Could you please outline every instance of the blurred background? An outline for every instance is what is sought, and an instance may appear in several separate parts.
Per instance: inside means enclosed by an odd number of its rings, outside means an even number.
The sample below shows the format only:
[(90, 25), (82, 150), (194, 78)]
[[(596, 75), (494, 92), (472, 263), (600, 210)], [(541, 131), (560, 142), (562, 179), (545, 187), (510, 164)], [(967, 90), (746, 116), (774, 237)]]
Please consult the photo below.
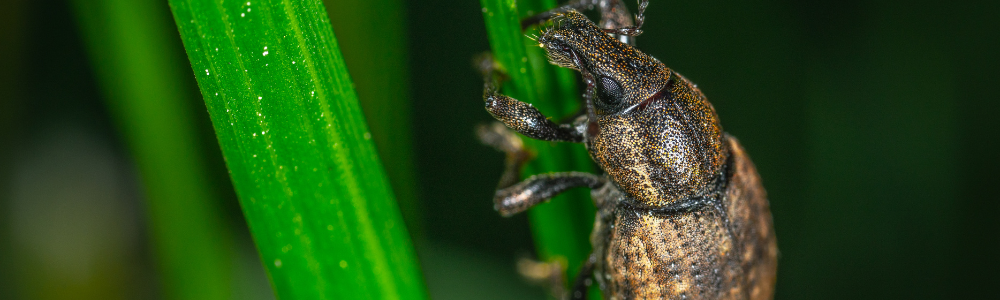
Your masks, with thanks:
[[(897, 298), (994, 298), (1000, 270), (1000, 200), (992, 190), (997, 182), (997, 131), (994, 121), (1000, 105), (1000, 1), (962, 1), (946, 4), (939, 1), (653, 1), (638, 46), (699, 85), (716, 107), (725, 129), (740, 139), (755, 162), (769, 194), (781, 251), (776, 299)], [(162, 288), (154, 262), (142, 179), (108, 107), (71, 2), (4, 0), (0, 4), (0, 299), (160, 299)], [(409, 71), (402, 93), (410, 99), (412, 158), (417, 185), (404, 215), (420, 219), (419, 237), (415, 241), (431, 296), (436, 299), (543, 299), (544, 292), (521, 281), (514, 271), (515, 259), (530, 254), (533, 248), (526, 217), (500, 218), (489, 203), (503, 164), (502, 154), (477, 143), (471, 128), (492, 118), (482, 110), (481, 81), (470, 65), (472, 56), (489, 49), (478, 0), (393, 2), (405, 42), (392, 47), (403, 63), (388, 66)], [(235, 247), (231, 260), (231, 299), (268, 299), (273, 297), (246, 228), (193, 75), (179, 86), (195, 125), (212, 195)], [(380, 89), (377, 73), (362, 71), (365, 52), (349, 51), (351, 44), (378, 40), (383, 37), (341, 33), (336, 18), (333, 24), (363, 102), (366, 89)], [(165, 0), (158, 8), (175, 64), (192, 75)], [(352, 17), (377, 22), (387, 16), (376, 11)], [(331, 15), (338, 13), (339, 1), (326, 1)]]

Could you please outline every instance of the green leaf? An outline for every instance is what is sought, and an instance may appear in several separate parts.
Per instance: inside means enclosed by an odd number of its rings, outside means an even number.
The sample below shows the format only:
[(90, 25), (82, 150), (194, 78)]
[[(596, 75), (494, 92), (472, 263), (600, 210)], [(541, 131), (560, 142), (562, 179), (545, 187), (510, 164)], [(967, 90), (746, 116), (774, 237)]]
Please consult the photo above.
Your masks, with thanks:
[[(554, 1), (481, 0), (482, 10), (494, 58), (503, 67), (510, 79), (504, 86), (504, 93), (525, 102), (531, 103), (553, 120), (563, 121), (581, 108), (580, 91), (576, 85), (576, 78), (570, 70), (549, 65), (544, 52), (537, 43), (528, 38), (528, 34), (537, 34), (537, 28), (522, 33), (519, 19), (555, 6)], [(568, 273), (570, 280), (577, 274), (581, 265), (587, 258), (591, 250), (589, 235), (592, 228), (595, 211), (587, 189), (575, 189), (553, 198), (550, 202), (539, 205), (529, 211), (532, 228), (539, 254), (543, 260), (565, 258), (568, 263)], [(593, 171), (593, 166), (585, 149), (580, 144), (552, 143), (524, 138), (525, 144), (537, 153), (537, 158), (526, 166), (524, 175), (562, 171)]]
[(76, 0), (73, 5), (107, 104), (140, 172), (145, 192), (153, 247), (166, 299), (228, 299), (231, 294), (233, 243), (217, 206), (218, 196), (213, 191), (199, 141), (188, 93), (190, 72), (181, 55), (176, 55), (176, 35), (163, 2), (147, 0)]
[(411, 97), (409, 84), (404, 5), (398, 0), (361, 1), (351, 0), (324, 0), (335, 32), (338, 38), (345, 61), (354, 81), (361, 105), (388, 176), (411, 236), (418, 241), (423, 237), (422, 209), (417, 197), (418, 188), (415, 173), (410, 102)]
[(409, 238), (378, 158), (326, 13), (321, 1), (251, 1), (170, 0), (171, 7), (207, 106), (250, 229), (278, 297), (284, 299), (423, 299), (426, 294)]

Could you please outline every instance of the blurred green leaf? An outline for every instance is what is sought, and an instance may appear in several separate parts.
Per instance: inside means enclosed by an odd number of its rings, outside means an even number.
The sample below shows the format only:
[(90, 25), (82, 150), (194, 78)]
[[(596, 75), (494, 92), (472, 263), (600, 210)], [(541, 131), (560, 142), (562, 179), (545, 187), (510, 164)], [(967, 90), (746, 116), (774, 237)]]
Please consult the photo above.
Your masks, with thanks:
[(181, 56), (175, 54), (171, 39), (174, 33), (163, 2), (147, 0), (140, 1), (120, 0), (79, 0), (73, 2), (79, 23), (109, 108), (116, 120), (120, 131), (124, 136), (142, 176), (155, 252), (167, 299), (228, 299), (231, 291), (231, 257), (233, 253), (231, 235), (222, 224), (221, 214), (215, 203), (217, 196), (212, 192), (205, 158), (199, 149), (194, 119), (188, 100), (186, 76), (190, 76)]
[(278, 297), (285, 299), (423, 299), (426, 293), (406, 230), (377, 156), (324, 7), (319, 0), (296, 2), (271, 1), (221, 2), (206, 0), (170, 0), (171, 6), (208, 109), (251, 231)]

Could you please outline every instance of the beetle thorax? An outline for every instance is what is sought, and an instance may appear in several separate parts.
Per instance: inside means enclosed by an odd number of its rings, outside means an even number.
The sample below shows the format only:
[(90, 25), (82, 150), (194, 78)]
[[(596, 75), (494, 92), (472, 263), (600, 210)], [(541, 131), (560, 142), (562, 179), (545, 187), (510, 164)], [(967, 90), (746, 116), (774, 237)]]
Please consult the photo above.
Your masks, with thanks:
[(671, 74), (667, 84), (657, 93), (644, 103), (629, 110), (613, 114), (598, 115), (599, 134), (588, 139), (587, 145), (591, 155), (619, 187), (635, 201), (634, 205), (653, 209), (664, 207), (688, 197), (699, 196), (707, 192), (709, 186), (719, 173), (725, 158), (722, 140), (722, 130), (713, 107), (693, 84), (681, 76), (668, 70)]
[(547, 52), (552, 63), (580, 71), (587, 83), (588, 109), (586, 137), (588, 150), (616, 184), (641, 207), (662, 208), (687, 197), (698, 196), (707, 192), (708, 187), (718, 174), (725, 159), (722, 147), (722, 131), (714, 110), (701, 92), (689, 81), (666, 67), (663, 63), (631, 46), (623, 43), (609, 35), (578, 12), (570, 11), (557, 18), (551, 28), (546, 29), (538, 40)]

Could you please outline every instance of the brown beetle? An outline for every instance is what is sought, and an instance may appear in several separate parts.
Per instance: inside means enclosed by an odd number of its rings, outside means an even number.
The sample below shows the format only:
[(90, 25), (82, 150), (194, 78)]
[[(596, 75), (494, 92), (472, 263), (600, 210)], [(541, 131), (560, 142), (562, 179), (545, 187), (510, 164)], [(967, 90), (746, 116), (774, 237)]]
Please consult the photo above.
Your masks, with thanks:
[[(621, 1), (595, 0), (574, 3), (540, 15), (527, 23), (553, 19), (553, 26), (544, 30), (538, 41), (554, 64), (580, 71), (587, 86), (585, 93), (587, 112), (570, 124), (554, 124), (532, 106), (497, 92), (497, 73), (491, 61), (482, 65), (487, 79), (484, 97), (487, 111), (509, 128), (528, 137), (550, 141), (582, 142), (606, 175), (572, 172), (535, 175), (515, 185), (520, 165), (527, 159), (517, 137), (500, 125), (480, 128), (480, 137), (487, 143), (508, 153), (508, 166), (494, 199), (497, 210), (504, 216), (519, 213), (572, 187), (590, 187), (598, 211), (591, 240), (594, 250), (575, 282), (571, 298), (583, 300), (591, 278), (596, 279), (606, 299), (771, 299), (775, 282), (777, 249), (768, 201), (753, 163), (735, 138), (723, 132), (714, 108), (695, 85), (654, 58), (630, 46), (633, 37), (639, 34), (646, 1), (641, 1), (635, 27)], [(591, 4), (599, 6), (603, 16), (602, 29), (573, 9)]]

